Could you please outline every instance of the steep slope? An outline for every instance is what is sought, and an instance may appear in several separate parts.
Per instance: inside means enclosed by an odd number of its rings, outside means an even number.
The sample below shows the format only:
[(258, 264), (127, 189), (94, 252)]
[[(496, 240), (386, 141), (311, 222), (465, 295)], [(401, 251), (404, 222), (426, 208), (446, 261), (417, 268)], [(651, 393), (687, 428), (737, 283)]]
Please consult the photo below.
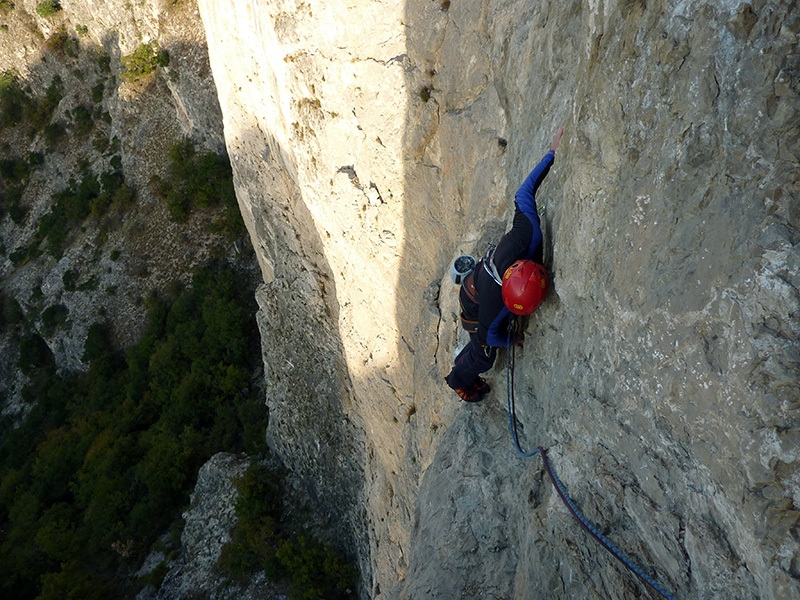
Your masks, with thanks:
[(450, 259), (463, 252), (479, 253), (504, 231), (516, 187), (545, 151), (556, 126), (566, 124), (566, 138), (538, 199), (545, 213), (547, 265), (553, 276), (553, 293), (527, 325), (527, 343), (517, 365), (517, 399), (523, 446), (543, 445), (578, 506), (616, 543), (680, 598), (787, 598), (800, 594), (798, 538), (798, 262), (798, 21), (791, 2), (770, 3), (609, 1), (552, 3), (418, 0), (396, 3), (200, 0), (240, 203), (265, 277), (259, 296), (271, 444), (351, 545), (362, 566), (364, 598), (526, 597), (634, 598), (655, 596), (579, 530), (544, 479), (540, 460), (517, 457), (507, 430), (504, 353), (492, 373), (495, 394), (479, 406), (462, 405), (442, 383), (459, 340), (456, 290), (446, 277)]
[[(0, 297), (20, 306), (21, 317), (46, 341), (59, 369), (80, 370), (87, 367), (81, 360), (88, 327), (96, 321), (108, 322), (120, 346), (136, 342), (146, 321), (143, 300), (153, 289), (161, 290), (177, 280), (189, 282), (191, 270), (221, 248), (233, 250), (221, 236), (207, 232), (212, 215), (193, 215), (185, 225), (173, 222), (153, 183), (154, 176), (166, 177), (169, 148), (185, 138), (192, 138), (201, 150), (223, 152), (222, 119), (211, 76), (202, 26), (195, 5), (189, 2), (165, 6), (155, 3), (108, 2), (99, 4), (71, 2), (47, 18), (38, 14), (36, 1), (0, 4), (0, 71), (4, 85), (14, 77), (29, 96), (41, 102), (33, 122), (27, 115), (12, 127), (3, 122), (0, 162), (30, 163), (26, 176), (12, 181), (4, 168), (0, 178)], [(107, 202), (56, 224), (63, 248), (48, 251), (49, 242), (41, 243), (43, 223), (62, 193), (95, 176), (95, 185), (107, 175), (124, 182), (130, 194), (126, 202)], [(17, 369), (19, 336), (6, 327), (5, 313), (0, 323), (0, 415), (17, 418), (26, 411), (19, 394), (28, 381)], [(134, 80), (125, 76), (125, 61), (145, 42), (168, 52), (170, 65)], [(47, 327), (40, 316), (55, 307), (67, 315), (57, 327)], [(47, 93), (56, 92), (48, 111), (42, 110)]]

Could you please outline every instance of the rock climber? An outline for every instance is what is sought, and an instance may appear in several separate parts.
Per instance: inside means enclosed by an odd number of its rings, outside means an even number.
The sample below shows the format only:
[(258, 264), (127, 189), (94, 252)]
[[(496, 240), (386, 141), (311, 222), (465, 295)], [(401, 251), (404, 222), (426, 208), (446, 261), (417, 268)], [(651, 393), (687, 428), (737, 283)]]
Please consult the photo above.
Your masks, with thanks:
[(523, 334), (513, 331), (515, 315), (528, 315), (537, 309), (548, 291), (549, 283), (546, 271), (542, 264), (542, 234), (535, 198), (536, 192), (550, 170), (563, 134), (563, 126), (554, 135), (550, 150), (528, 176), (515, 194), (515, 211), (512, 228), (502, 236), (496, 247), (492, 246), (479, 262), (469, 255), (457, 258), (451, 269), (452, 280), (460, 286), (461, 324), (470, 335), (470, 341), (455, 359), (454, 367), (445, 379), (449, 386), (466, 402), (479, 402), (490, 390), (490, 385), (479, 375), (491, 368), (494, 363), (498, 347), (522, 346)]

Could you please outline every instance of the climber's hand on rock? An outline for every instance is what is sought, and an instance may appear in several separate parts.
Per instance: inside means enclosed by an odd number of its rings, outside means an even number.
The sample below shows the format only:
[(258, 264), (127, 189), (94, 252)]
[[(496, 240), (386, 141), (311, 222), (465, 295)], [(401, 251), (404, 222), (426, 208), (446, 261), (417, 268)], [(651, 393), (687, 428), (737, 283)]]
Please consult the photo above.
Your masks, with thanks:
[(565, 127), (561, 126), (554, 135), (551, 147), (552, 150), (557, 150), (558, 146), (560, 145), (561, 139), (563, 135), (564, 128)]

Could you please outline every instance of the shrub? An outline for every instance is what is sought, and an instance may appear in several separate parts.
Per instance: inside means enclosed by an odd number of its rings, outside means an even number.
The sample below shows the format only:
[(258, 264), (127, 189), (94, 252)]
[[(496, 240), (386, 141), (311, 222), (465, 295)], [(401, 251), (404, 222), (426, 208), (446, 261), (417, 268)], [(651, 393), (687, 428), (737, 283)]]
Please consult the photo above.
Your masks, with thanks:
[(84, 363), (88, 363), (111, 352), (113, 349), (111, 342), (110, 330), (107, 324), (101, 323), (94, 323), (89, 328), (84, 347), (84, 352), (81, 359)]
[(0, 294), (0, 330), (5, 330), (8, 325), (16, 325), (22, 323), (24, 320), (24, 314), (18, 301), (14, 298)]
[(131, 206), (135, 201), (136, 196), (134, 188), (133, 189), (123, 182), (114, 192), (112, 200), (112, 204), (123, 208)]
[(16, 76), (10, 70), (0, 74), (0, 130), (7, 127), (12, 127), (22, 122), (26, 107), (31, 101), (23, 91)]
[(69, 35), (63, 27), (54, 32), (47, 40), (45, 44), (49, 51), (56, 55), (65, 55), (72, 56), (73, 54), (77, 57), (77, 49), (73, 44)]
[(339, 557), (335, 551), (305, 536), (294, 538), (281, 532), (279, 523), (281, 491), (279, 475), (258, 463), (252, 463), (246, 472), (235, 481), (239, 496), (236, 502), (237, 523), (234, 529), (231, 542), (224, 546), (216, 567), (219, 571), (236, 580), (246, 580), (256, 571), (263, 569), (271, 580), (286, 580), (291, 587), (293, 600), (315, 600), (320, 597), (334, 599), (347, 597), (356, 580), (356, 571), (352, 565)]
[(111, 58), (109, 54), (105, 53), (98, 57), (98, 67), (102, 73), (111, 73), (110, 63), (111, 65)]
[(157, 50), (155, 58), (156, 65), (162, 68), (168, 66), (170, 61), (170, 57), (168, 52), (164, 50)]
[(58, 145), (63, 140), (66, 133), (66, 129), (64, 125), (58, 121), (54, 123), (51, 123), (45, 126), (43, 132), (46, 145), (51, 148)]
[(62, 85), (61, 78), (56, 75), (48, 86), (42, 99), (37, 101), (26, 91), (22, 89), (16, 76), (10, 71), (6, 71), (0, 77), (0, 129), (17, 125), (27, 120), (36, 131), (41, 131), (50, 121), (62, 97)]
[(56, 329), (63, 327), (67, 322), (67, 318), (69, 314), (68, 308), (62, 304), (57, 304), (49, 307), (43, 311), (41, 316), (43, 328), (47, 335), (52, 335)]
[(15, 187), (8, 190), (6, 195), (9, 203), (8, 213), (13, 222), (17, 225), (21, 225), (24, 221), (28, 211), (27, 207), (23, 206), (20, 202), (22, 194), (22, 188), (18, 187)]
[(85, 281), (77, 287), (77, 291), (93, 291), (97, 290), (98, 284), (98, 278), (96, 274), (93, 274)]
[(38, 100), (31, 99), (26, 103), (25, 108), (24, 117), (33, 128), (37, 131), (43, 131), (47, 124), (49, 124), (55, 111), (63, 96), (63, 83), (60, 77), (54, 76), (43, 97)]
[(98, 196), (90, 201), (90, 209), (92, 216), (99, 217), (106, 213), (109, 208), (123, 209), (128, 208), (135, 202), (135, 190), (130, 187), (125, 183), (121, 172), (115, 171), (103, 173), (100, 179), (103, 190)]
[(38, 4), (36, 8), (36, 12), (43, 18), (47, 18), (54, 15), (63, 9), (57, 0), (44, 0)]
[(276, 552), (276, 557), (281, 563), (289, 576), (291, 583), (293, 600), (315, 600), (321, 597), (332, 599), (346, 597), (356, 580), (356, 573), (353, 566), (340, 559), (334, 551), (301, 535), (295, 542), (284, 541)]
[(16, 157), (13, 158), (0, 160), (0, 176), (9, 183), (18, 183), (27, 180), (30, 173), (30, 168), (28, 162)]
[(26, 261), (27, 259), (32, 258), (38, 255), (34, 244), (27, 246), (21, 246), (12, 252), (8, 257), (12, 264), (17, 267)]
[(113, 596), (103, 579), (95, 574), (88, 573), (80, 567), (79, 561), (72, 560), (61, 565), (60, 571), (46, 574), (42, 578), (42, 590), (38, 598), (42, 600), (62, 600), (66, 598), (79, 598), (83, 600), (102, 600)]
[(103, 82), (98, 82), (92, 89), (92, 99), (96, 104), (102, 102), (105, 87)]
[(44, 154), (41, 152), (32, 151), (27, 153), (27, 160), (28, 164), (32, 167), (40, 166), (44, 164)]
[(90, 132), (94, 128), (94, 123), (91, 112), (85, 105), (79, 105), (72, 110), (72, 117), (76, 126), (75, 130), (77, 134), (84, 135)]
[(56, 194), (54, 203), (50, 211), (41, 217), (39, 221), (36, 235), (34, 239), (34, 246), (46, 241), (47, 250), (54, 258), (60, 258), (70, 232), (69, 226), (74, 225), (88, 216), (91, 212), (92, 201), (101, 194), (101, 185), (96, 175), (89, 171), (85, 171), (80, 183), (70, 180), (69, 187)]
[(24, 314), (18, 301), (12, 297), (0, 296), (0, 303), (2, 307), (0, 311), (0, 315), (6, 323), (17, 324), (24, 322)]
[(235, 482), (239, 494), (235, 507), (236, 514), (241, 523), (248, 524), (256, 523), (265, 516), (277, 519), (280, 513), (281, 497), (281, 492), (278, 480), (278, 475), (262, 464), (254, 462), (248, 468)]
[(62, 282), (66, 291), (75, 291), (77, 282), (79, 278), (79, 274), (75, 270), (69, 269), (63, 273), (62, 278)]
[(111, 199), (109, 195), (104, 192), (90, 201), (90, 212), (92, 216), (99, 217), (105, 214), (111, 203)]
[(210, 152), (198, 153), (191, 140), (185, 139), (172, 145), (168, 153), (168, 182), (154, 177), (156, 192), (165, 201), (172, 220), (179, 222), (185, 221), (194, 207), (202, 208), (221, 205), (223, 209), (222, 216), (214, 223), (213, 230), (231, 240), (236, 239), (244, 234), (245, 229), (236, 199), (232, 171), (227, 157)]
[(31, 375), (38, 369), (49, 365), (52, 360), (52, 354), (49, 348), (43, 339), (37, 334), (31, 334), (21, 338), (19, 347), (20, 353), (17, 364), (24, 374)]
[(276, 475), (263, 465), (255, 462), (250, 465), (245, 473), (234, 481), (239, 495), (235, 507), (237, 522), (232, 535), (232, 540), (224, 546), (216, 567), (219, 571), (236, 580), (244, 581), (257, 571), (263, 568), (265, 562), (274, 561), (275, 550), (280, 542), (278, 523), (280, 511), (280, 489)]
[(167, 210), (172, 221), (180, 223), (185, 222), (188, 217), (189, 212), (188, 205), (188, 200), (178, 192), (173, 190), (166, 191), (165, 197)]
[(124, 183), (124, 178), (122, 172), (117, 170), (110, 170), (100, 174), (100, 183), (104, 192), (108, 193), (109, 195), (113, 195)]
[[(64, 41), (62, 47), (63, 52), (68, 56), (72, 58), (77, 58), (79, 54), (79, 44), (78, 40), (73, 37), (68, 36)], [(79, 78), (83, 79), (82, 77)]]
[(68, 221), (75, 222), (79, 221), (87, 217), (90, 213), (90, 200), (99, 195), (101, 188), (100, 183), (96, 175), (90, 172), (85, 174), (78, 185), (74, 180), (70, 180), (70, 188), (56, 194), (56, 204), (62, 206), (64, 211), (64, 215)]
[(124, 69), (123, 77), (129, 81), (136, 81), (149, 74), (155, 71), (159, 66), (163, 67), (168, 65), (169, 61), (169, 56), (167, 52), (159, 49), (156, 43), (142, 44), (131, 54), (122, 58)]

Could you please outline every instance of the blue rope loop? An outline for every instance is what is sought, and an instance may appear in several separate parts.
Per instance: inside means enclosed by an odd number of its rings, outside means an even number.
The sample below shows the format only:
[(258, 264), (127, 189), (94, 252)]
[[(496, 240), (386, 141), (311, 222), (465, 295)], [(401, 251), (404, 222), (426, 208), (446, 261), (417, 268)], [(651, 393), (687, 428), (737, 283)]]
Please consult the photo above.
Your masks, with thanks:
[(525, 452), (520, 445), (517, 428), (516, 410), (514, 392), (514, 347), (511, 342), (515, 322), (509, 324), (507, 356), (507, 377), (509, 428), (514, 445), (519, 455), (526, 458), (539, 454), (542, 459), (544, 467), (559, 496), (572, 515), (591, 536), (641, 580), (667, 600), (676, 600), (675, 596), (670, 593), (646, 573), (600, 532), (579, 510), (568, 494), (563, 482), (559, 479), (546, 455), (545, 450), (540, 446), (529, 452)]

